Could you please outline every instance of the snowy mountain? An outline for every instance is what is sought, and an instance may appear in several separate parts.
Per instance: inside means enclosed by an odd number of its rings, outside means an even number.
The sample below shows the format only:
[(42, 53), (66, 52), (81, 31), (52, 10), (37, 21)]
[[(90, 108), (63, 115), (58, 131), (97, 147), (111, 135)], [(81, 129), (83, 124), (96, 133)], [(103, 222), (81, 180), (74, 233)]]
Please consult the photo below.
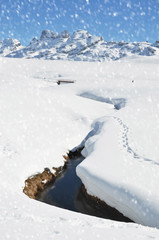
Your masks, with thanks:
[[(59, 59), (63, 60), (68, 59), (68, 60), (85, 61), (98, 61), (117, 60), (124, 57), (128, 56), (137, 55), (150, 56), (155, 55), (159, 55), (159, 42), (157, 41), (153, 44), (146, 42), (123, 42), (125, 41), (117, 42), (107, 42), (102, 39), (102, 37), (93, 36), (84, 30), (75, 31), (71, 37), (68, 32), (64, 31), (60, 34), (53, 32), (49, 30), (44, 30), (41, 34), (40, 39), (37, 38), (33, 38), (29, 45), (25, 47), (21, 47), (20, 43), (16, 40), (10, 40), (12, 42), (7, 44), (3, 44), (3, 49), (2, 54), (8, 57), (23, 58), (38, 58), (55, 60)], [(11, 47), (13, 41), (14, 41), (16, 47), (16, 41), (19, 48), (15, 47)], [(6, 54), (5, 50), (9, 48), (10, 51)]]
[(5, 40), (1, 40), (0, 43), (0, 56), (5, 56), (14, 51), (17, 51), (23, 48), (23, 47), (19, 41), (15, 39), (3, 39)]

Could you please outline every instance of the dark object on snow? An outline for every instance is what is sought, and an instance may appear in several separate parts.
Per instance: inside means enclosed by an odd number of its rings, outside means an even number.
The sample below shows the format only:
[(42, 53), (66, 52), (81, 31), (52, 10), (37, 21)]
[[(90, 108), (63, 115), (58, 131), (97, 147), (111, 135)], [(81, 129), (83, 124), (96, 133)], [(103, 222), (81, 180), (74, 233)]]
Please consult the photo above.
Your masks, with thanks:
[(74, 83), (74, 81), (64, 80), (58, 80), (57, 83), (59, 86), (61, 84)]

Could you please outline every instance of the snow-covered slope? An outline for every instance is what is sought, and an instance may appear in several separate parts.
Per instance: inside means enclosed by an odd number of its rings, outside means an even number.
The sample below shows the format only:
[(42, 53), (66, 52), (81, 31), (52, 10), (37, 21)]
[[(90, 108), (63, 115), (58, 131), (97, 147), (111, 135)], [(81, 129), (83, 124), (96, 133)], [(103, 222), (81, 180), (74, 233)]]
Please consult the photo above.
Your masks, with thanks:
[(15, 39), (3, 39), (5, 40), (1, 40), (0, 43), (0, 56), (5, 56), (11, 53), (11, 52), (19, 50), (23, 48), (23, 47), (19, 41)]
[(105, 42), (101, 37), (93, 36), (84, 30), (75, 31), (71, 37), (68, 32), (64, 31), (60, 34), (53, 32), (49, 30), (44, 30), (41, 35), (40, 39), (36, 38), (33, 39), (28, 46), (21, 49), (13, 49), (6, 57), (25, 58), (32, 58), (55, 59), (53, 60), (59, 59), (63, 60), (67, 59), (69, 60), (96, 61), (117, 60), (124, 57), (134, 55), (141, 55), (146, 56), (159, 55), (158, 42), (153, 44), (146, 42), (137, 43), (125, 42)]

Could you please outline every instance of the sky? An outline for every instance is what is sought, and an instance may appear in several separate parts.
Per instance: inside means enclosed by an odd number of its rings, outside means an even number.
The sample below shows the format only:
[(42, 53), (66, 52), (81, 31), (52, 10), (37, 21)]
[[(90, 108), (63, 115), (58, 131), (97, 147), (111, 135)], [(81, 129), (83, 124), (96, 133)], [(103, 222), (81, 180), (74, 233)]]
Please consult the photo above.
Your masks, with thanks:
[(152, 43), (159, 39), (159, 0), (0, 0), (0, 40), (7, 38), (14, 38), (19, 40), (24, 45), (28, 45), (33, 37), (40, 37), (42, 30), (48, 29), (59, 33), (66, 29), (70, 34), (79, 29), (86, 29), (91, 35), (102, 36), (105, 41), (130, 41), (135, 42), (148, 41)]

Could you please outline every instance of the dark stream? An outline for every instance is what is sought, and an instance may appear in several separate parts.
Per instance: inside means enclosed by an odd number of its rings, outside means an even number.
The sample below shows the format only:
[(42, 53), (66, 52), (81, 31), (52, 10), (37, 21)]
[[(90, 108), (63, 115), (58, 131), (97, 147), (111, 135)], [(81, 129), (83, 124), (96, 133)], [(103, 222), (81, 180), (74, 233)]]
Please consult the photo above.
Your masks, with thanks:
[(44, 202), (48, 204), (56, 206), (62, 208), (78, 212), (103, 218), (127, 222), (131, 222), (131, 220), (125, 217), (115, 209), (110, 207), (111, 206), (104, 206), (100, 205), (97, 201), (96, 203), (85, 196), (82, 191), (82, 184), (81, 180), (77, 177), (75, 169), (78, 164), (83, 161), (83, 157), (78, 157), (80, 158), (76, 158), (69, 160), (67, 167), (67, 168), (62, 171), (57, 178), (54, 183), (46, 188), (43, 193), (39, 196), (37, 200)]

